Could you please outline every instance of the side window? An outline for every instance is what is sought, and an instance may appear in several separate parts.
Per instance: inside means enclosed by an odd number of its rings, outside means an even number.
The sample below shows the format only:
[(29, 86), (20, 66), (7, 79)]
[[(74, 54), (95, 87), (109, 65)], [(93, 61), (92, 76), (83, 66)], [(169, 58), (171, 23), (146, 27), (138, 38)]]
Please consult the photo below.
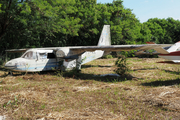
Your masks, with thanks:
[(48, 53), (47, 56), (47, 58), (56, 58), (55, 54), (53, 53)]
[(37, 59), (35, 58), (37, 57), (35, 52), (33, 52), (33, 59)]
[(34, 52), (30, 51), (31, 52), (28, 52), (22, 56), (22, 58), (29, 59), (36, 59), (36, 54)]
[(40, 60), (41, 59), (47, 59), (47, 53), (39, 53)]

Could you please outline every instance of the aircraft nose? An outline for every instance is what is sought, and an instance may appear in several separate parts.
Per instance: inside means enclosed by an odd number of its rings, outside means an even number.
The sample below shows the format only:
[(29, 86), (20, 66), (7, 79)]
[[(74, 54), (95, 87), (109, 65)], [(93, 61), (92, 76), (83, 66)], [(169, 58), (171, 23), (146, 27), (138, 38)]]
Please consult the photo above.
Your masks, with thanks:
[(5, 68), (10, 69), (14, 69), (15, 67), (15, 63), (13, 61), (9, 61), (5, 64)]

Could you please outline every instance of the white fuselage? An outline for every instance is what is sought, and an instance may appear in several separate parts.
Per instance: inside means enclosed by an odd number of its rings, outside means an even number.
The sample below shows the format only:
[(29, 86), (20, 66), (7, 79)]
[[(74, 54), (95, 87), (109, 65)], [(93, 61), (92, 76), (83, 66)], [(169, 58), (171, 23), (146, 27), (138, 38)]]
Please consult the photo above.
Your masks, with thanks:
[[(30, 49), (25, 52), (20, 58), (18, 58), (8, 61), (5, 65), (6, 68), (12, 70), (12, 71), (31, 72), (43, 71), (60, 69), (62, 70), (66, 70), (71, 69), (75, 67), (79, 69), (81, 68), (81, 65), (101, 57), (109, 53), (109, 48), (108, 51), (98, 50), (97, 49), (81, 51), (85, 46), (84, 47), (80, 46), (73, 46), (71, 47), (60, 47), (42, 48)], [(110, 34), (110, 25), (104, 25), (98, 44), (98, 46), (107, 46), (111, 45)], [(93, 46), (89, 46), (92, 47), (93, 49)]]
[(13, 71), (28, 72), (47, 71), (45, 70), (49, 70), (56, 69), (59, 67), (58, 61), (57, 63), (55, 56), (53, 56), (53, 51), (51, 50), (41, 50), (31, 49), (29, 50), (23, 54), (20, 58), (13, 59), (9, 61), (5, 64), (5, 68), (9, 69)]
[(74, 68), (77, 67), (77, 64), (81, 65), (96, 59), (102, 57), (105, 51), (97, 50), (93, 52), (85, 52), (81, 55), (80, 55), (78, 59), (66, 59), (56, 58), (55, 53), (54, 55), (53, 50), (43, 50), (31, 49), (26, 52), (19, 58), (13, 59), (9, 61), (5, 64), (5, 68), (10, 69), (8, 70), (23, 72), (29, 72), (46, 71), (59, 69), (64, 70), (69, 70)]

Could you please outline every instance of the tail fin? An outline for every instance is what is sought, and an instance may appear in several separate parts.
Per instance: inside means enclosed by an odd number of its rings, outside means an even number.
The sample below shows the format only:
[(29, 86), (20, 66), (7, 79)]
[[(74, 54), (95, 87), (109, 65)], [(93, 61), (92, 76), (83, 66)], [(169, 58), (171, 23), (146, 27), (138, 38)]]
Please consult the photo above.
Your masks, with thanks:
[(169, 53), (172, 52), (179, 50), (180, 50), (180, 41), (178, 42), (177, 42), (173, 45), (167, 50)]
[(111, 41), (110, 30), (110, 25), (104, 25), (103, 29), (101, 33), (100, 40), (99, 38), (98, 46), (104, 46), (111, 45)]

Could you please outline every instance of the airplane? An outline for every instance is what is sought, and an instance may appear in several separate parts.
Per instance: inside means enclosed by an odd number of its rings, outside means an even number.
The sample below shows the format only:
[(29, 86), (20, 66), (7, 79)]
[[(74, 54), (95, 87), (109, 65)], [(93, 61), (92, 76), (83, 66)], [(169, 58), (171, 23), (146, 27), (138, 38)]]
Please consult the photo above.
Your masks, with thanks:
[[(169, 61), (161, 61), (156, 63), (161, 63), (176, 64), (180, 64), (180, 40), (178, 43), (177, 41), (174, 45), (162, 48), (163, 47), (157, 47), (153, 48), (155, 51), (151, 53), (146, 52), (142, 51), (140, 51), (134, 54), (138, 55), (142, 55), (144, 54), (151, 55), (158, 55), (158, 56), (167, 60), (171, 60)], [(156, 43), (150, 42), (146, 42), (149, 44), (154, 44)]]
[(81, 69), (81, 65), (85, 64), (86, 63), (99, 58), (110, 53), (112, 51), (121, 51), (140, 50), (144, 50), (155, 49), (163, 51), (163, 53), (167, 53), (162, 50), (162, 46), (163, 47), (171, 46), (171, 44), (151, 44), (131, 45), (111, 45), (110, 26), (111, 25), (104, 25), (99, 41), (97, 46), (80, 46), (60, 47), (53, 47), (39, 48), (19, 49), (6, 50), (6, 52), (24, 52), (24, 53), (21, 57), (13, 59), (9, 61), (5, 64), (5, 68), (11, 71), (26, 72), (33, 72), (44, 71), (55, 70), (59, 69), (63, 71), (68, 70), (72, 70), (70, 69), (76, 68), (79, 70)]
[[(160, 57), (168, 60), (169, 60), (174, 63), (180, 63), (180, 41), (178, 42), (177, 42), (168, 49), (167, 50), (163, 49), (158, 48), (160, 49), (155, 48), (156, 51), (162, 54), (157, 55)], [(167, 62), (163, 62), (165, 63), (169, 63), (169, 61), (165, 61)]]

